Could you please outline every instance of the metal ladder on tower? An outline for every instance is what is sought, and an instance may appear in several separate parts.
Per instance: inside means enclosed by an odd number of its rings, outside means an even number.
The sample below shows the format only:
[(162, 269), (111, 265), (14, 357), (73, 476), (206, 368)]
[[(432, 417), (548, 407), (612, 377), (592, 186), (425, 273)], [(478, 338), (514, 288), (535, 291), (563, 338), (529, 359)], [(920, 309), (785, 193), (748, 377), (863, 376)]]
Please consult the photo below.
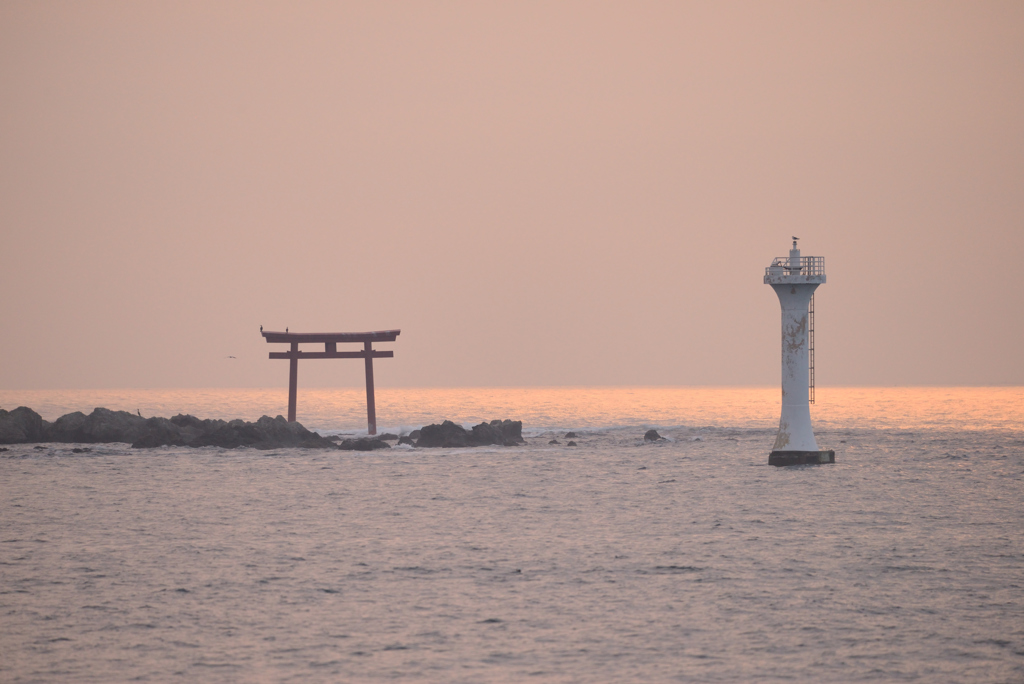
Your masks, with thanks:
[(813, 292), (809, 302), (808, 319), (808, 337), (809, 375), (809, 403), (815, 403), (815, 361), (814, 306), (814, 296)]

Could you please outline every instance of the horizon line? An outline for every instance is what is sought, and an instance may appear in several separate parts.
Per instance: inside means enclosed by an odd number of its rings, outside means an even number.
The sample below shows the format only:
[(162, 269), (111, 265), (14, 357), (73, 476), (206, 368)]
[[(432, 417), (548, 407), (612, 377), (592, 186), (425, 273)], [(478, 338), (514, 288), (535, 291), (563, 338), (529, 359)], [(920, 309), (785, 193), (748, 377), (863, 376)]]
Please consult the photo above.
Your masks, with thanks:
[[(514, 390), (537, 389), (698, 389), (781, 389), (777, 384), (692, 384), (599, 384), (587, 385), (577, 384), (555, 385), (430, 385), (382, 386), (378, 384), (376, 389), (399, 390), (474, 390), (491, 389)], [(190, 386), (136, 387), (126, 386), (90, 387), (0, 388), (0, 393), (33, 392), (100, 391), (208, 391), (213, 390), (222, 391), (287, 390), (287, 386), (275, 385), (271, 386)], [(817, 385), (817, 389), (1002, 389), (1024, 388), (1024, 384), (897, 384), (893, 385)], [(302, 390), (351, 390), (364, 391), (363, 385), (347, 385), (306, 386)]]

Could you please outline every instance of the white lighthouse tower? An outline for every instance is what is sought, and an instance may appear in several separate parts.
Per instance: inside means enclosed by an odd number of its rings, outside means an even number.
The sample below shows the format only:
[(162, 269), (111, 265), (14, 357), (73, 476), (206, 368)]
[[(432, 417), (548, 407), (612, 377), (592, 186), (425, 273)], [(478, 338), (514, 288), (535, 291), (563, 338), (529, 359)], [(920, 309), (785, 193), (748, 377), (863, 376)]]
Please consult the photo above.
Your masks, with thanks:
[(795, 236), (789, 257), (776, 257), (766, 271), (763, 282), (772, 286), (780, 300), (782, 320), (782, 404), (779, 430), (769, 460), (769, 465), (782, 466), (817, 463), (835, 463), (835, 452), (831, 450), (819, 450), (811, 424), (809, 405), (812, 373), (809, 355), (809, 333), (812, 329), (809, 307), (815, 289), (826, 282), (823, 257), (802, 257)]

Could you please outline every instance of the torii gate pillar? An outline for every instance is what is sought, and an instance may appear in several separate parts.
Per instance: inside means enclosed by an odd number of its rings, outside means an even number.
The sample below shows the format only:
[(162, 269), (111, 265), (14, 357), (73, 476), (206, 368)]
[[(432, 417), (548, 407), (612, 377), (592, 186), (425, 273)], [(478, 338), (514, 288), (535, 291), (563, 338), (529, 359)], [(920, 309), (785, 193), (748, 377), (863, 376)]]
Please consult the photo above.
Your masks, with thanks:
[(365, 382), (367, 406), (368, 434), (376, 434), (376, 424), (373, 371), (373, 360), (371, 342), (368, 341), (364, 343)]
[(289, 391), (288, 422), (296, 422), (296, 416), (297, 390), (298, 343), (292, 343), (290, 346), (290, 351), (297, 353), (290, 358)]
[[(290, 349), (286, 352), (270, 352), (269, 359), (286, 359), (290, 360), (288, 422), (296, 421), (297, 389), (297, 368), (299, 359), (350, 358), (363, 358), (365, 365), (367, 406), (368, 434), (376, 434), (376, 423), (372, 359), (377, 358), (393, 358), (393, 351), (379, 351), (372, 348), (372, 342), (395, 341), (401, 330), (387, 330), (361, 333), (296, 333), (263, 331), (262, 335), (268, 343), (290, 343)], [(323, 352), (301, 352), (297, 345), (304, 343), (323, 343), (325, 347)], [(337, 351), (338, 342), (345, 343), (364, 343), (364, 348), (360, 351)]]

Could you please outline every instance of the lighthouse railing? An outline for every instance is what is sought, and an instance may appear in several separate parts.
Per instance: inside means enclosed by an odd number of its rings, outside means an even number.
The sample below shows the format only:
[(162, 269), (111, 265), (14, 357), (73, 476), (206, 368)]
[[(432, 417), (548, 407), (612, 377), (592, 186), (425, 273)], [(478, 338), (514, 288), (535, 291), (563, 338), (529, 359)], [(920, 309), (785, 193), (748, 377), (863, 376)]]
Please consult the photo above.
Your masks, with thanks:
[(779, 274), (778, 269), (782, 269), (782, 273), (789, 275), (825, 275), (824, 257), (816, 256), (803, 256), (799, 257), (800, 266), (792, 266), (790, 257), (786, 256), (784, 257), (776, 257), (772, 262), (770, 266), (766, 268), (765, 275)]

